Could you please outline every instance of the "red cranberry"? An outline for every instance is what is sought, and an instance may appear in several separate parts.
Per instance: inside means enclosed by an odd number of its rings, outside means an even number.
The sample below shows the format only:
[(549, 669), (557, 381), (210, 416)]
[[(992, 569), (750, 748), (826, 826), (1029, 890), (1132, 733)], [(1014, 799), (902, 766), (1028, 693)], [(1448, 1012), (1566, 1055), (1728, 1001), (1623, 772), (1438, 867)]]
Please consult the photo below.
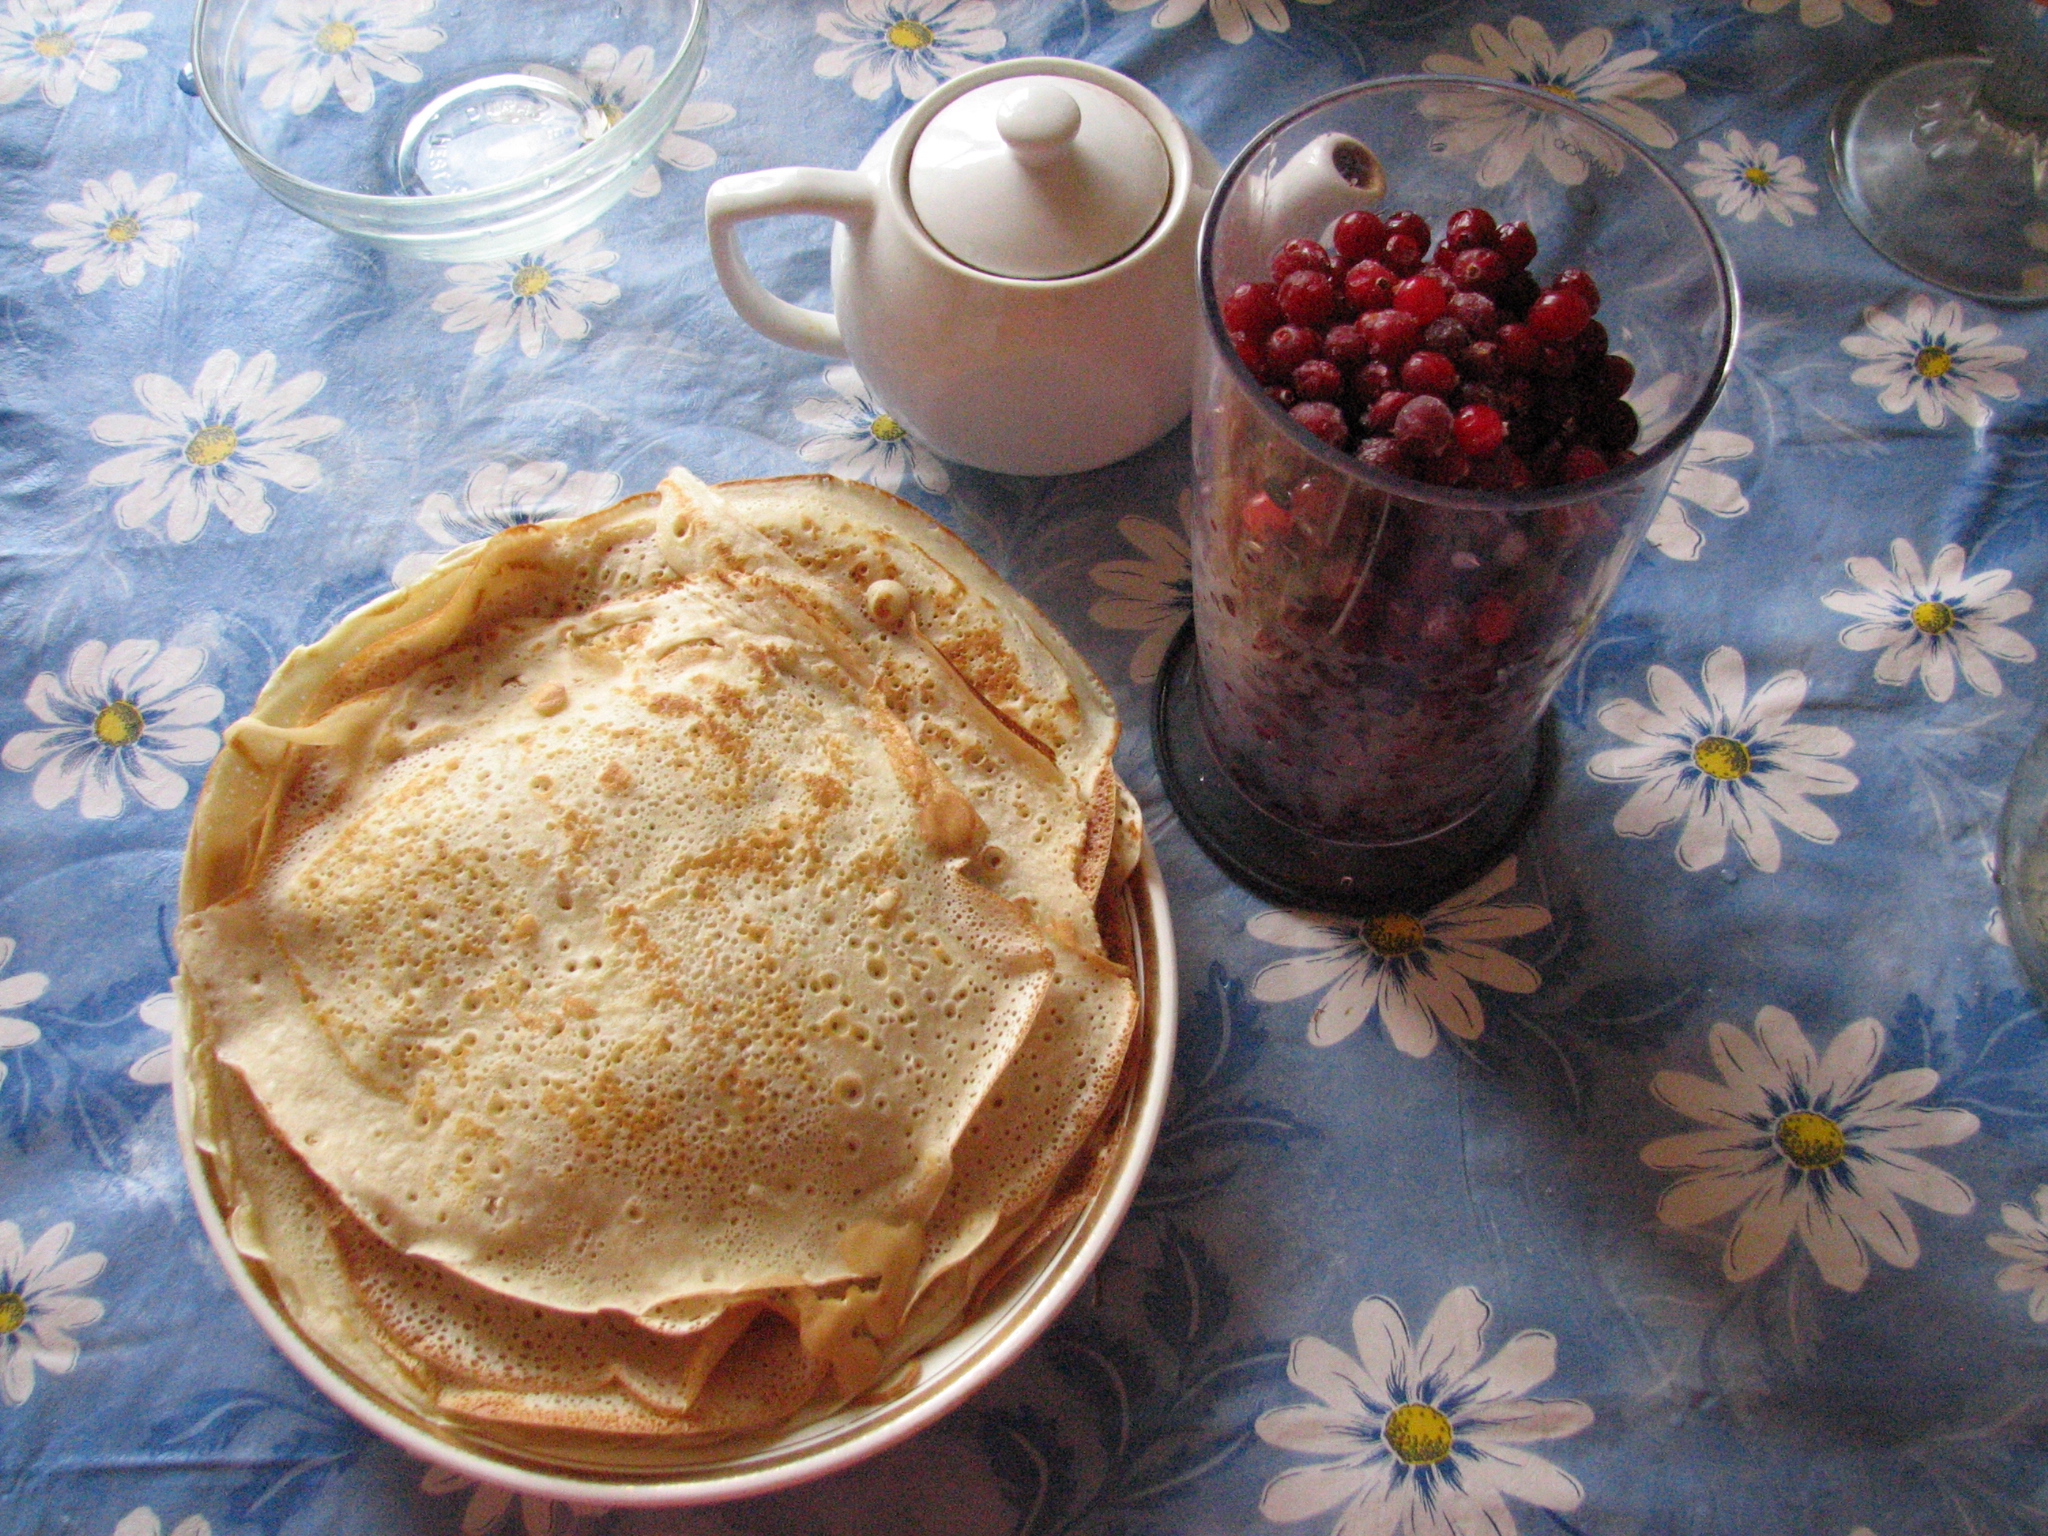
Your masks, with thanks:
[(1562, 479), (1567, 482), (1578, 482), (1606, 473), (1609, 467), (1606, 457), (1590, 445), (1580, 444), (1569, 449), (1563, 456), (1559, 469)]
[(1369, 430), (1378, 433), (1392, 432), (1400, 412), (1417, 396), (1407, 391), (1393, 387), (1381, 393), (1367, 412), (1365, 423)]
[(1322, 355), (1319, 335), (1307, 326), (1291, 324), (1278, 327), (1267, 340), (1266, 351), (1269, 365), (1285, 374), (1289, 374), (1302, 363)]
[(1617, 398), (1627, 393), (1634, 383), (1636, 374), (1633, 364), (1624, 356), (1610, 354), (1603, 360), (1601, 381), (1605, 389)]
[(1345, 297), (1360, 313), (1392, 307), (1396, 285), (1402, 280), (1391, 269), (1378, 260), (1368, 259), (1355, 264), (1346, 272), (1343, 285)]
[(1272, 262), (1272, 277), (1275, 284), (1281, 283), (1291, 274), (1298, 271), (1314, 271), (1334, 276), (1335, 265), (1326, 249), (1315, 241), (1303, 238), (1286, 240)]
[(1360, 444), (1356, 452), (1359, 462), (1392, 474), (1406, 476), (1411, 474), (1411, 454), (1405, 443), (1393, 437), (1373, 437)]
[(1432, 455), (1439, 453), (1452, 441), (1453, 417), (1447, 404), (1435, 395), (1418, 394), (1399, 410), (1393, 424), (1393, 435), (1417, 450)]
[(1446, 398), (1457, 388), (1460, 378), (1456, 366), (1440, 352), (1418, 351), (1409, 356), (1402, 365), (1400, 375), (1402, 387), (1414, 393)]
[(1273, 284), (1247, 283), (1238, 286), (1222, 303), (1222, 314), (1228, 329), (1262, 338), (1281, 323), (1283, 316)]
[(1246, 367), (1256, 377), (1263, 378), (1267, 365), (1263, 343), (1256, 337), (1232, 331), (1231, 340), (1236, 354)]
[(1350, 263), (1376, 258), (1384, 248), (1388, 233), (1387, 225), (1376, 213), (1365, 210), (1354, 210), (1337, 219), (1332, 239), (1338, 256)]
[(1288, 413), (1292, 420), (1331, 446), (1340, 450), (1349, 449), (1350, 433), (1342, 412), (1335, 405), (1319, 400), (1301, 402), (1293, 406)]
[(1494, 246), (1500, 235), (1494, 217), (1485, 209), (1474, 207), (1456, 212), (1446, 223), (1445, 242), (1455, 250)]
[(1454, 420), (1454, 432), (1459, 446), (1473, 458), (1486, 458), (1499, 451), (1506, 442), (1506, 425), (1499, 412), (1485, 405), (1468, 405), (1458, 413)]
[(1599, 289), (1590, 274), (1581, 269), (1571, 268), (1560, 272), (1551, 286), (1555, 289), (1574, 292), (1586, 303), (1589, 313), (1597, 314), (1601, 301)]
[(1640, 422), (1635, 409), (1623, 401), (1615, 400), (1596, 412), (1593, 418), (1593, 432), (1599, 447), (1611, 454), (1618, 454), (1633, 447), (1640, 433)]
[(1481, 596), (1473, 605), (1471, 611), (1471, 625), (1474, 638), (1484, 645), (1497, 646), (1505, 642), (1514, 633), (1519, 617), (1514, 602), (1500, 593), (1490, 592)]
[(1384, 394), (1395, 388), (1396, 374), (1393, 368), (1382, 362), (1372, 362), (1357, 370), (1351, 376), (1350, 396), (1361, 410), (1367, 409)]
[(1583, 297), (1573, 290), (1553, 288), (1542, 293), (1530, 307), (1526, 322), (1541, 340), (1554, 343), (1568, 342), (1577, 337), (1592, 320), (1592, 310)]
[(1526, 269), (1538, 254), (1538, 245), (1532, 230), (1526, 222), (1516, 221), (1500, 227), (1495, 245), (1514, 270)]
[(1325, 359), (1312, 359), (1294, 368), (1291, 378), (1292, 387), (1298, 399), (1304, 401), (1335, 401), (1342, 395), (1345, 384), (1344, 372), (1335, 364)]
[(1493, 296), (1502, 309), (1519, 317), (1524, 315), (1542, 291), (1535, 278), (1525, 271), (1514, 273), (1495, 287)]
[(1441, 284), (1431, 277), (1419, 275), (1403, 280), (1395, 290), (1394, 303), (1396, 308), (1412, 316), (1425, 326), (1445, 313), (1448, 308), (1449, 298)]
[(1506, 260), (1498, 251), (1486, 247), (1459, 251), (1451, 262), (1450, 273), (1461, 288), (1477, 291), (1492, 291), (1511, 276), (1511, 270)]
[(1504, 449), (1475, 465), (1475, 483), (1483, 489), (1512, 492), (1526, 490), (1533, 485), (1533, 477), (1526, 463), (1510, 449)]
[(1570, 347), (1553, 344), (1546, 344), (1541, 347), (1535, 372), (1541, 376), (1552, 379), (1565, 379), (1572, 376), (1578, 365), (1578, 358)]
[(1354, 368), (1367, 362), (1370, 356), (1368, 343), (1355, 324), (1341, 323), (1330, 328), (1324, 335), (1322, 344), (1324, 357), (1343, 368)]
[(1462, 357), (1472, 339), (1470, 334), (1459, 321), (1447, 314), (1431, 323), (1425, 330), (1421, 344), (1424, 350), (1440, 353), (1462, 366)]
[(1424, 327), (1412, 316), (1398, 309), (1388, 309), (1366, 315), (1357, 323), (1360, 331), (1366, 338), (1372, 356), (1376, 361), (1398, 363), (1418, 346)]
[(1240, 519), (1246, 533), (1257, 539), (1268, 542), (1284, 538), (1293, 529), (1293, 518), (1290, 512), (1262, 490), (1247, 501), (1241, 511)]
[(1452, 446), (1430, 459), (1424, 464), (1421, 477), (1427, 483), (1442, 486), (1455, 486), (1469, 479), (1472, 467), (1469, 459), (1458, 447)]
[(1539, 360), (1543, 343), (1528, 326), (1515, 322), (1502, 325), (1495, 338), (1504, 364), (1509, 370), (1524, 373), (1534, 370)]
[(1391, 234), (1380, 259), (1387, 266), (1400, 276), (1410, 276), (1421, 268), (1427, 246), (1403, 234)]
[(1428, 223), (1418, 213), (1403, 210), (1387, 217), (1386, 224), (1390, 238), (1398, 236), (1412, 240), (1419, 250), (1428, 250), (1432, 237), (1432, 232)]
[(1268, 385), (1263, 392), (1284, 410), (1291, 409), (1298, 399), (1291, 388), (1281, 385)]
[(1297, 325), (1319, 325), (1328, 321), (1335, 313), (1337, 292), (1334, 280), (1327, 272), (1303, 269), (1291, 273), (1278, 284), (1278, 298), (1280, 306), (1287, 319)]
[(1489, 383), (1499, 378), (1503, 370), (1499, 345), (1496, 341), (1480, 340), (1469, 343), (1458, 360), (1460, 370), (1468, 380)]
[(1461, 292), (1452, 296), (1449, 302), (1449, 312), (1476, 338), (1490, 337), (1498, 330), (1500, 323), (1499, 311), (1493, 300), (1482, 294), (1474, 292)]
[(1609, 334), (1601, 322), (1592, 319), (1573, 342), (1573, 347), (1583, 365), (1591, 365), (1595, 370), (1608, 353), (1610, 342)]

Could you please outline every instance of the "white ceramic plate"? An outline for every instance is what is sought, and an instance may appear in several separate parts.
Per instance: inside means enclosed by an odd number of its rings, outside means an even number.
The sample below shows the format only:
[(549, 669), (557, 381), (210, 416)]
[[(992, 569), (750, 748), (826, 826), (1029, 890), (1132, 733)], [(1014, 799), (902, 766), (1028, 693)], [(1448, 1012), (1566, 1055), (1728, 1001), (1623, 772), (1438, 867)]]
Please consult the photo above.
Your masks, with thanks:
[(193, 1143), (184, 1028), (179, 1029), (173, 1085), (177, 1127), (186, 1171), (207, 1236), (238, 1293), (270, 1340), (327, 1396), (356, 1420), (417, 1457), (476, 1480), (544, 1498), (618, 1507), (666, 1507), (713, 1503), (775, 1491), (840, 1471), (925, 1429), (1003, 1371), (1050, 1325), (1092, 1272), (1129, 1208), (1145, 1171), (1167, 1103), (1175, 1047), (1178, 994), (1173, 940), (1163, 879), (1148, 839), (1138, 872), (1125, 888), (1140, 996), (1142, 1071), (1125, 1111), (1130, 1123), (1098, 1194), (1066, 1233), (1008, 1281), (992, 1305), (957, 1334), (922, 1354), (917, 1384), (887, 1402), (846, 1408), (795, 1429), (679, 1453), (675, 1467), (628, 1478), (616, 1472), (583, 1476), (455, 1440), (443, 1429), (372, 1393), (318, 1350), (267, 1292), (229, 1238), (215, 1188)]

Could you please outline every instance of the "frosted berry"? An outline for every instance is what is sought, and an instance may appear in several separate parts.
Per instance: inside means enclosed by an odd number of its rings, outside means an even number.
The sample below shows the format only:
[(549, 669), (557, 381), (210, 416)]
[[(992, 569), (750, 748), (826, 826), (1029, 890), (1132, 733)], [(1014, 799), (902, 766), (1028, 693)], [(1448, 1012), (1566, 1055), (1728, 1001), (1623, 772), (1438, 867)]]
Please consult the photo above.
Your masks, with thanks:
[(1318, 335), (1311, 327), (1290, 324), (1279, 327), (1267, 338), (1266, 351), (1270, 365), (1284, 374), (1289, 374), (1302, 363), (1321, 355), (1321, 343)]
[(1366, 338), (1372, 357), (1379, 362), (1398, 363), (1418, 346), (1424, 327), (1412, 316), (1398, 309), (1387, 309), (1363, 316), (1357, 323), (1360, 331)]
[(1368, 343), (1355, 324), (1341, 323), (1330, 328), (1324, 335), (1322, 343), (1323, 355), (1333, 363), (1347, 369), (1359, 367), (1369, 360), (1370, 352)]
[(1312, 359), (1295, 367), (1291, 376), (1291, 386), (1300, 401), (1335, 401), (1342, 395), (1346, 382), (1344, 372), (1333, 363), (1324, 359)]
[(1489, 383), (1499, 378), (1503, 370), (1498, 342), (1479, 339), (1469, 344), (1458, 360), (1460, 370), (1468, 381)]
[(1223, 302), (1221, 308), (1226, 327), (1233, 332), (1241, 332), (1262, 338), (1282, 322), (1283, 316), (1274, 285), (1261, 283), (1246, 283), (1238, 286)]
[(1272, 277), (1275, 284), (1283, 282), (1287, 276), (1298, 271), (1314, 271), (1329, 275), (1334, 274), (1335, 265), (1326, 249), (1315, 241), (1303, 238), (1286, 240), (1272, 262)]
[(1336, 406), (1325, 401), (1316, 400), (1297, 403), (1289, 411), (1290, 418), (1298, 424), (1333, 447), (1341, 450), (1348, 449), (1350, 442), (1350, 433), (1343, 414)]
[(1337, 255), (1345, 261), (1353, 263), (1378, 257), (1384, 247), (1388, 233), (1387, 225), (1376, 213), (1366, 210), (1355, 210), (1340, 217), (1334, 227), (1333, 240)]
[(1411, 454), (1406, 445), (1397, 439), (1390, 437), (1373, 437), (1360, 444), (1355, 455), (1359, 462), (1395, 475), (1407, 476), (1411, 475)]
[(1433, 455), (1441, 452), (1452, 440), (1454, 421), (1449, 406), (1434, 395), (1418, 394), (1401, 408), (1393, 421), (1393, 435), (1417, 451)]
[(1233, 332), (1231, 338), (1234, 351), (1242, 363), (1256, 377), (1263, 377), (1267, 364), (1263, 342), (1256, 337)]
[(1477, 292), (1459, 292), (1449, 299), (1449, 313), (1459, 321), (1474, 338), (1485, 338), (1494, 335), (1501, 322), (1498, 308), (1491, 298)]
[(1403, 388), (1417, 394), (1426, 394), (1445, 399), (1456, 389), (1460, 381), (1458, 370), (1448, 357), (1434, 351), (1416, 351), (1405, 360), (1400, 371), (1400, 380)]
[(1292, 272), (1278, 283), (1278, 302), (1286, 319), (1296, 325), (1311, 326), (1327, 322), (1336, 313), (1337, 292), (1334, 280), (1327, 272), (1304, 269)]
[(1366, 428), (1375, 433), (1390, 433), (1400, 412), (1416, 397), (1413, 393), (1397, 388), (1389, 388), (1379, 395), (1368, 411), (1365, 420)]
[(1383, 263), (1399, 275), (1406, 276), (1416, 273), (1422, 266), (1426, 250), (1426, 245), (1401, 234), (1390, 235), (1380, 259)]
[(1344, 296), (1360, 313), (1392, 307), (1396, 286), (1401, 280), (1395, 272), (1378, 260), (1369, 259), (1357, 263), (1346, 272), (1343, 282)]
[(1492, 291), (1512, 276), (1512, 268), (1499, 251), (1488, 248), (1460, 250), (1453, 257), (1448, 269), (1453, 278), (1461, 288), (1480, 291)]
[(1495, 337), (1504, 365), (1515, 372), (1529, 372), (1535, 368), (1540, 357), (1543, 343), (1528, 326), (1516, 322), (1503, 325)]

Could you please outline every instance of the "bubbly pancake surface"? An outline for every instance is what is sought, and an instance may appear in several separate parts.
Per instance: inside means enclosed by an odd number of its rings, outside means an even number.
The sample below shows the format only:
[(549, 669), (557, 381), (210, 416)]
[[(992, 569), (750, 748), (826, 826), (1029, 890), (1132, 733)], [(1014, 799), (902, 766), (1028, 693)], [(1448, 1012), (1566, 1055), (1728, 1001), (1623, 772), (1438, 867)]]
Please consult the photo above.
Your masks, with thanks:
[(246, 1251), (269, 1266), (343, 1355), (374, 1339), (419, 1405), (458, 1420), (634, 1435), (716, 1436), (762, 1427), (807, 1402), (859, 1392), (919, 1338), (943, 1332), (1108, 1117), (1137, 1012), (1129, 975), (1102, 955), (1091, 912), (1121, 833), (1107, 755), (1115, 727), (1095, 684), (888, 520), (878, 521), (867, 586), (799, 558), (811, 539), (844, 554), (866, 508), (809, 481), (781, 497), (752, 486), (715, 496), (689, 484), (457, 559), (288, 665), (232, 740), (237, 754), (200, 806), (178, 947), (194, 1042), (237, 1081), (196, 1099)]

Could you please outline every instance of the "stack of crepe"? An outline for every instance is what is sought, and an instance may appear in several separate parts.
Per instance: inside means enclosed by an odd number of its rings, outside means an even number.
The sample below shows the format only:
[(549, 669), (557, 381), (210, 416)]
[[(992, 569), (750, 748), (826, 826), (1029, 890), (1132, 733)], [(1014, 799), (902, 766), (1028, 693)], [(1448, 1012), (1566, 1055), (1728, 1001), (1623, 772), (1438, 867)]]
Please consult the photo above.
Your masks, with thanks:
[(554, 1466), (655, 1470), (699, 1446), (800, 1422), (912, 1381), (918, 1353), (953, 1330), (1090, 1199), (1120, 1131), (1140, 1012), (1117, 917), (1142, 830), (1110, 763), (1118, 726), (1103, 686), (1042, 618), (917, 509), (862, 486), (809, 478), (707, 488), (679, 470), (657, 492), (576, 521), (517, 528), (464, 551), (290, 658), (229, 737), (196, 811), (178, 936), (195, 1146), (234, 1243), (300, 1333), (359, 1384), (441, 1433)]

